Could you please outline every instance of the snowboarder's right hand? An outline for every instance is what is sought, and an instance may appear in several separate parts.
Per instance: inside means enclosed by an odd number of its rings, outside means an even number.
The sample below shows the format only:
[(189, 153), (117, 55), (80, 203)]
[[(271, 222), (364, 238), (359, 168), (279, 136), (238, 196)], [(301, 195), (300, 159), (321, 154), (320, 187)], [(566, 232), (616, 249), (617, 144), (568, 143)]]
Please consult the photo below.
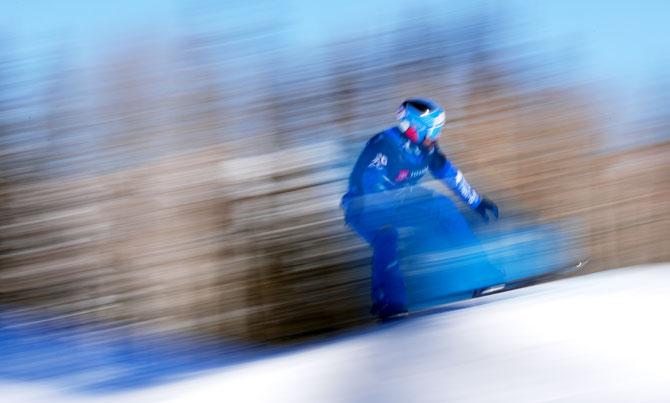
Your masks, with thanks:
[(485, 197), (483, 197), (480, 202), (475, 209), (476, 212), (481, 215), (484, 222), (488, 223), (489, 219), (488, 212), (490, 212), (497, 220), (499, 217), (499, 211), (497, 205), (490, 200)]

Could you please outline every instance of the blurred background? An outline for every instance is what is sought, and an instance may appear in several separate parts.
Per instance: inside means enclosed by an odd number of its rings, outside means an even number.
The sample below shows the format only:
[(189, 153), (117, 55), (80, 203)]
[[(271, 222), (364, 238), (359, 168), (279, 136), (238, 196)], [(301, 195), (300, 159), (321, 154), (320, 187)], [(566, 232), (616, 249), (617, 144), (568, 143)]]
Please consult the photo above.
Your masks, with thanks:
[(122, 329), (130, 336), (177, 333), (204, 340), (233, 340), (269, 344), (294, 341), (368, 323), (370, 249), (343, 225), (339, 202), (352, 164), (368, 137), (393, 124), (396, 107), (406, 97), (419, 96), (437, 99), (449, 111), (440, 144), (479, 190), (501, 204), (503, 219), (531, 215), (537, 223), (569, 222), (573, 240), (592, 260), (585, 272), (670, 260), (670, 174), (670, 68), (666, 2), (496, 1), (340, 1), (333, 4), (305, 1), (120, 1), (111, 2), (51, 1), (3, 2), (0, 12), (0, 308), (15, 315)]

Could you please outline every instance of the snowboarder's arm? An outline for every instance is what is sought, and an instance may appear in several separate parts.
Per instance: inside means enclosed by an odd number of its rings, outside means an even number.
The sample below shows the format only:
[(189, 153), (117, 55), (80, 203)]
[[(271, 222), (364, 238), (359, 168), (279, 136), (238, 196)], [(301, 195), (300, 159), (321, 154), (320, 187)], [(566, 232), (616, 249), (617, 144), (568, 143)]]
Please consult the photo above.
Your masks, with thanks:
[(476, 209), (483, 198), (478, 193), (467, 181), (460, 170), (450, 161), (436, 148), (430, 163), (430, 170), (433, 176), (440, 180), (449, 188), (459, 196), (463, 202), (471, 207)]

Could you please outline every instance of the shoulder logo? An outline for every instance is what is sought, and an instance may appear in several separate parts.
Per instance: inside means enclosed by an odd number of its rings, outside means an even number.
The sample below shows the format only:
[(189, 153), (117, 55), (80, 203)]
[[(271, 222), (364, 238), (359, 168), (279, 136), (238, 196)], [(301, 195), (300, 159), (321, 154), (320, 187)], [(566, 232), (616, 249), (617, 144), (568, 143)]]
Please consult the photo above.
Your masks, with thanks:
[(369, 167), (374, 167), (378, 169), (382, 169), (383, 167), (387, 166), (388, 160), (387, 156), (381, 153), (378, 153), (368, 166)]

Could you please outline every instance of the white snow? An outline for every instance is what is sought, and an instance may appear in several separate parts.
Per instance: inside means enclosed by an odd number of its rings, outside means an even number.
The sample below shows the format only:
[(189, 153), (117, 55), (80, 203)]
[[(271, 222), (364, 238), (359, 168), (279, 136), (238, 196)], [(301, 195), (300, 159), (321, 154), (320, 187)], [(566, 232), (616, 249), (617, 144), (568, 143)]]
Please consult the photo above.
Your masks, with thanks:
[(670, 264), (614, 270), (550, 283), (454, 304), (457, 309), (410, 319), (282, 355), (216, 370), (189, 379), (155, 387), (110, 395), (71, 395), (50, 385), (0, 383), (2, 402), (384, 402), (670, 402), (670, 326), (667, 319), (670, 306)]

